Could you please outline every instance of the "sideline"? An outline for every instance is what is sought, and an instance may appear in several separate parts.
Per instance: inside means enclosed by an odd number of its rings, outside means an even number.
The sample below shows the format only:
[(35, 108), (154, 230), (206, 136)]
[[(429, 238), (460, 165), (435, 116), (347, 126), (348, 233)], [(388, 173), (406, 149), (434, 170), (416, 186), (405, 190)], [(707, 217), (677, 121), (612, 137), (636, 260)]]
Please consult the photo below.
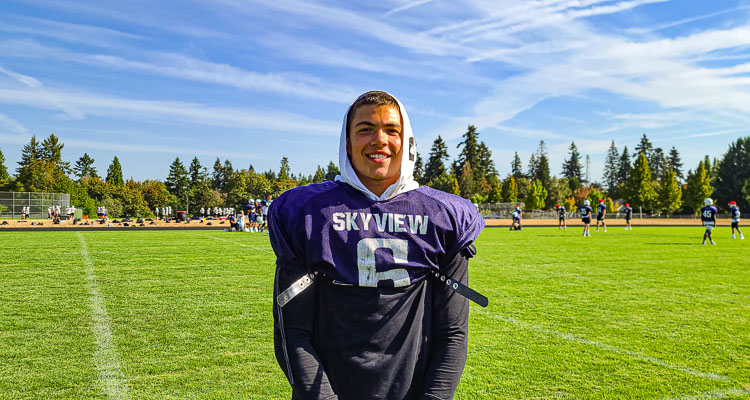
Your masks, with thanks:
[(93, 324), (92, 328), (96, 339), (96, 347), (95, 357), (97, 373), (100, 381), (103, 385), (108, 399), (129, 399), (127, 386), (120, 365), (119, 357), (115, 347), (109, 319), (102, 295), (99, 290), (93, 264), (90, 258), (86, 242), (82, 234), (77, 231), (77, 236), (81, 245), (81, 253), (86, 271), (87, 286), (89, 290)]
[(567, 333), (550, 330), (533, 324), (517, 320), (514, 318), (493, 313), (482, 309), (475, 308), (471, 310), (497, 320), (513, 324), (528, 329), (545, 334), (567, 340), (577, 342), (583, 344), (592, 346), (615, 353), (625, 355), (656, 365), (688, 374), (696, 377), (724, 382), (732, 382), (732, 378), (714, 373), (708, 373), (702, 372), (686, 367), (669, 363), (655, 357), (620, 348), (604, 343), (580, 337)]

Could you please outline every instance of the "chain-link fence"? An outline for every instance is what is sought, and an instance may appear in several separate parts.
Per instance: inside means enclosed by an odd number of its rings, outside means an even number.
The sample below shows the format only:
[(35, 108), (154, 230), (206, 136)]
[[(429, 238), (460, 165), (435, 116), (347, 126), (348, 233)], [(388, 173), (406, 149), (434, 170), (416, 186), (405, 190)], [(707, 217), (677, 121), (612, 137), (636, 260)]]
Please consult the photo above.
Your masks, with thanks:
[[(523, 219), (558, 219), (558, 214), (556, 210), (528, 210), (524, 209), (524, 202), (518, 203), (486, 203), (477, 205), (481, 215), (487, 219), (510, 219), (516, 204), (519, 204), (523, 210)], [(662, 213), (648, 213), (642, 210), (634, 209), (632, 215), (633, 219), (648, 219), (659, 218), (682, 219), (698, 219), (699, 215), (689, 214), (674, 214), (668, 216)], [(619, 210), (608, 210), (607, 217), (611, 219), (625, 219), (625, 214)], [(566, 214), (567, 218), (575, 218), (581, 215), (576, 211), (568, 211)], [(726, 219), (732, 217), (728, 214), (718, 214), (717, 219)]]
[(65, 213), (65, 208), (70, 206), (70, 195), (63, 193), (22, 192), (0, 192), (0, 218), (21, 218), (24, 207), (29, 207), (29, 214), (30, 218), (47, 218), (49, 206), (60, 206), (61, 212)]

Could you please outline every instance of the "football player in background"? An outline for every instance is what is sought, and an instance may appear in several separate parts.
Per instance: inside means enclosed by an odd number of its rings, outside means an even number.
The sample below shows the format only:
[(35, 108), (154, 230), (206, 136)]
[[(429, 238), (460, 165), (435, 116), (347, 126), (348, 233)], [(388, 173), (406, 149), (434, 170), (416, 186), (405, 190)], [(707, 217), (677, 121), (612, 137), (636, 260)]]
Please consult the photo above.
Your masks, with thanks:
[(703, 224), (705, 228), (705, 232), (703, 238), (702, 244), (705, 246), (706, 242), (707, 237), (712, 245), (716, 244), (713, 240), (711, 234), (716, 225), (716, 217), (718, 213), (718, 209), (713, 205), (713, 200), (707, 197), (704, 201), (705, 206), (701, 208), (701, 219)]
[(589, 231), (591, 220), (592, 209), (590, 206), (590, 202), (588, 199), (584, 201), (584, 205), (579, 209), (582, 221), (584, 224), (584, 230), (582, 236), (591, 236)]
[(521, 226), (522, 212), (520, 205), (516, 205), (514, 210), (512, 213), (512, 224), (510, 228), (510, 230), (521, 230)]
[(730, 201), (729, 203), (731, 220), (732, 234), (732, 239), (736, 239), (735, 232), (735, 228), (740, 235), (740, 239), (744, 241), (744, 236), (742, 232), (739, 227), (740, 217), (740, 211), (737, 206), (735, 201)]
[(475, 253), (474, 242), (484, 227), (484, 220), (472, 202), (419, 184), (412, 177), (417, 150), (408, 116), (402, 104), (387, 92), (364, 93), (347, 109), (341, 132), (339, 152), (340, 175), (335, 180), (294, 188), (283, 193), (270, 206), (270, 240), (276, 256), (274, 299), (274, 341), (276, 357), (292, 388), (294, 399), (452, 399), (466, 362), (469, 302), (456, 291), (468, 282), (468, 261)]
[(625, 205), (622, 209), (625, 215), (626, 225), (625, 230), (632, 230), (631, 222), (630, 222), (632, 218), (632, 209), (629, 204), (630, 203), (625, 203)]
[(566, 220), (566, 211), (565, 207), (557, 203), (556, 207), (558, 215), (559, 222), (558, 229), (562, 228), (566, 230), (567, 229)]
[(607, 212), (606, 207), (606, 206), (603, 199), (599, 199), (599, 201), (597, 207), (597, 221), (596, 230), (598, 233), (599, 229), (599, 228), (600, 221), (603, 227), (604, 232), (607, 232), (606, 228), (605, 217)]

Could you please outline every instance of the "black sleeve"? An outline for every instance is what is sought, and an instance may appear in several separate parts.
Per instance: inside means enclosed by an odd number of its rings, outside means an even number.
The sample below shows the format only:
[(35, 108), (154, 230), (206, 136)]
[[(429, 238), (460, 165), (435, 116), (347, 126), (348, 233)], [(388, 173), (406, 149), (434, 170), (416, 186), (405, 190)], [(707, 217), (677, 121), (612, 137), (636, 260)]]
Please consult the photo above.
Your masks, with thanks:
[[(425, 385), (422, 399), (452, 399), (461, 377), (467, 358), (469, 304), (468, 299), (449, 289), (441, 281), (433, 280), (434, 286), (432, 297), (432, 343), (430, 347), (430, 353), (424, 379)], [(441, 272), (468, 286), (468, 265), (469, 259), (473, 253), (468, 248), (459, 252), (440, 267)]]
[(304, 275), (307, 271), (277, 267), (273, 304), (274, 304), (274, 344), (276, 359), (287, 377), (293, 389), (293, 399), (338, 399), (331, 386), (325, 370), (313, 345), (313, 334), (317, 297), (316, 282), (295, 297), (282, 308), (277, 303), (278, 294)]

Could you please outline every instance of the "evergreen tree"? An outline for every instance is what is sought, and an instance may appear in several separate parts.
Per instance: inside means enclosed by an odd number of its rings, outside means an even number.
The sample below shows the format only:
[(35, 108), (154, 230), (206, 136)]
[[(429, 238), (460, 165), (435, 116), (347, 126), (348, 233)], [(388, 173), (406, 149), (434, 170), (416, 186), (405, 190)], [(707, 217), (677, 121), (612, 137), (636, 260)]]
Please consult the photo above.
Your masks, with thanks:
[(545, 205), (545, 201), (547, 197), (547, 191), (542, 185), (541, 180), (535, 179), (531, 184), (525, 199), (525, 208), (528, 209), (535, 209), (533, 210), (543, 209)]
[(326, 179), (324, 170), (320, 167), (322, 166), (318, 165), (317, 168), (316, 172), (312, 178), (312, 183), (321, 183), (325, 181)]
[(675, 171), (669, 168), (664, 174), (664, 176), (659, 187), (658, 198), (660, 209), (664, 211), (667, 215), (671, 215), (675, 211), (681, 207), (682, 203), (681, 197), (682, 193), (681, 187), (677, 181)]
[(631, 166), (630, 162), (630, 158), (627, 146), (624, 147), (618, 166), (617, 182), (617, 186), (623, 185), (627, 180), (630, 174)]
[(177, 157), (170, 166), (170, 170), (165, 182), (167, 188), (170, 193), (175, 196), (179, 205), (182, 206), (186, 205), (185, 201), (190, 187), (190, 180), (187, 169), (178, 157)]
[(475, 177), (478, 173), (485, 181), (489, 182), (493, 176), (497, 176), (497, 171), (495, 167), (491, 152), (484, 142), (481, 142), (478, 147), (478, 151), (479, 165), (480, 169), (477, 171), (475, 169)]
[(649, 163), (652, 170), (652, 176), (654, 180), (661, 180), (666, 172), (667, 165), (667, 161), (663, 151), (661, 148), (655, 148), (652, 153), (652, 156)]
[(7, 169), (4, 163), (5, 163), (5, 157), (0, 148), (0, 186), (4, 185), (8, 181), (10, 177)]
[(213, 166), (212, 181), (212, 188), (215, 190), (219, 190), (223, 191), (225, 188), (226, 177), (224, 174), (224, 170), (221, 162), (218, 156)]
[(106, 182), (113, 186), (120, 186), (124, 185), (122, 169), (119, 159), (115, 156), (107, 171)]
[(223, 176), (225, 180), (225, 189), (227, 183), (229, 179), (234, 173), (235, 171), (231, 162), (228, 158), (224, 162), (222, 169), (223, 173)]
[(574, 179), (579, 182), (583, 181), (582, 180), (582, 169), (580, 157), (580, 154), (574, 142), (572, 142), (569, 148), (570, 157), (564, 161), (562, 168), (563, 168), (562, 175), (570, 181)]
[(550, 178), (550, 170), (549, 165), (548, 154), (546, 150), (546, 146), (545, 141), (541, 140), (534, 159), (535, 166), (534, 169), (534, 173), (529, 176), (531, 180), (537, 179), (541, 182), (543, 187), (546, 188), (549, 186)]
[(683, 178), (682, 164), (680, 154), (674, 146), (671, 149), (669, 154), (667, 158), (667, 168), (671, 169), (674, 171), (677, 181), (681, 182)]
[(641, 138), (638, 144), (635, 148), (635, 151), (633, 155), (633, 158), (637, 159), (640, 153), (644, 153), (646, 157), (650, 164), (652, 158), (653, 146), (649, 139), (647, 137), (645, 133), (644, 133)]
[(734, 142), (730, 144), (728, 150), (723, 156), (714, 175), (716, 179), (716, 196), (718, 201), (722, 204), (726, 204), (732, 200), (737, 201), (738, 207), (742, 210), (746, 210), (750, 211), (750, 203), (743, 194), (743, 188), (745, 184), (750, 178), (750, 135), (749, 137), (739, 138)]
[(424, 170), (423, 161), (419, 152), (417, 152), (416, 157), (413, 175), (415, 181), (422, 185), (424, 184), (423, 179), (424, 174)]
[(490, 203), (497, 203), (502, 202), (502, 184), (496, 174), (490, 177), (490, 183), (491, 189), (488, 195), (487, 201)]
[(511, 173), (516, 180), (523, 176), (522, 167), (522, 163), (520, 158), (517, 152), (514, 152), (514, 157), (511, 163)]
[(203, 168), (197, 156), (192, 159), (189, 169), (190, 188), (196, 188), (204, 179), (204, 174), (202, 170)]
[(613, 139), (609, 148), (605, 161), (605, 167), (603, 175), (605, 185), (609, 194), (614, 193), (619, 183), (620, 156)]
[(685, 190), (683, 203), (696, 214), (698, 213), (705, 199), (710, 197), (713, 191), (710, 182), (710, 178), (704, 161), (701, 161), (693, 174), (689, 173), (687, 181), (687, 189)]
[(74, 174), (80, 179), (86, 176), (99, 178), (96, 169), (93, 165), (95, 160), (85, 153), (76, 162), (73, 168)]
[(551, 176), (548, 157), (546, 153), (539, 156), (538, 161), (536, 178), (541, 182), (543, 187), (546, 188), (550, 185)]
[(529, 159), (528, 166), (528, 171), (526, 175), (529, 179), (535, 179), (537, 175), (538, 163), (536, 153), (532, 153)]
[(271, 169), (263, 173), (267, 180), (273, 184), (274, 183), (277, 181), (277, 177), (275, 171), (274, 171)]
[(474, 174), (472, 168), (471, 163), (467, 161), (463, 165), (460, 178), (458, 180), (459, 184), (459, 188), (461, 195), (465, 198), (470, 198), (477, 193), (476, 187), (476, 183), (474, 179)]
[(656, 199), (657, 195), (655, 190), (649, 165), (645, 153), (641, 152), (634, 165), (631, 171), (628, 179), (626, 183), (626, 193), (630, 203), (635, 207), (640, 206), (648, 210), (652, 210), (656, 205)]
[(447, 145), (439, 135), (433, 143), (427, 164), (425, 168), (424, 179), (427, 183), (433, 182), (447, 174), (444, 161), (448, 159)]
[(506, 178), (506, 179), (502, 187), (502, 200), (505, 202), (516, 203), (518, 199), (518, 189), (515, 177), (511, 175)]
[(325, 176), (325, 179), (330, 181), (334, 181), (336, 176), (341, 174), (339, 169), (333, 161), (330, 161), (330, 162), (327, 168)]
[(283, 181), (290, 180), (290, 169), (289, 162), (288, 158), (285, 156), (281, 158), (280, 167), (278, 178), (278, 181)]
[(56, 168), (67, 174), (70, 170), (70, 163), (62, 161), (61, 151), (64, 147), (64, 144), (59, 142), (59, 139), (53, 134), (49, 134), (51, 135), (42, 142), (42, 150), (41, 159), (49, 162), (53, 164), (55, 168)]
[(43, 156), (43, 151), (41, 143), (37, 140), (35, 136), (32, 136), (29, 143), (25, 145), (22, 150), (21, 160), (22, 161), (18, 162), (19, 166), (16, 171), (19, 175), (19, 177), (23, 174), (24, 168), (28, 169), (36, 161), (40, 161)]
[(466, 133), (462, 136), (464, 140), (457, 145), (461, 150), (453, 166), (454, 172), (458, 175), (460, 175), (464, 169), (466, 162), (470, 163), (473, 169), (480, 165), (478, 147), (479, 143), (478, 138), (479, 133), (476, 131), (476, 127), (473, 125), (469, 125)]

